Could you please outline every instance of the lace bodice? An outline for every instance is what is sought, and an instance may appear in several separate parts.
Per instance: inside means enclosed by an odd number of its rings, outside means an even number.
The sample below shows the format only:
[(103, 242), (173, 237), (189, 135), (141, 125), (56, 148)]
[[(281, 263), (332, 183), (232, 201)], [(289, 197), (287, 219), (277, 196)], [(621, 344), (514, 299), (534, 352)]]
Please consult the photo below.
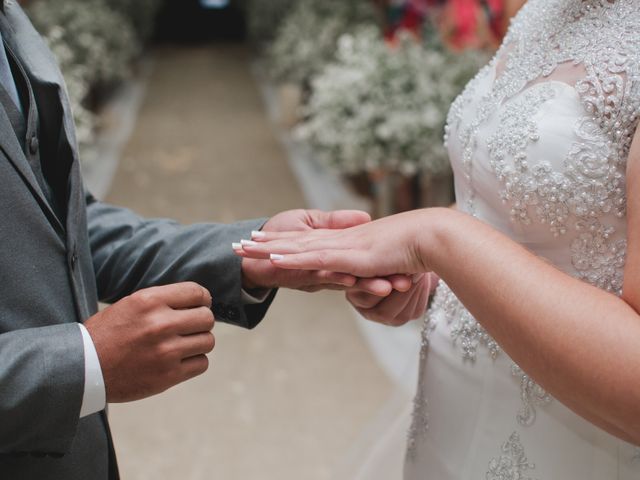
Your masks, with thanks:
[(503, 45), (492, 62), (479, 73), (453, 105), (449, 117), (447, 140), (457, 178), (457, 192), (461, 208), (496, 226), (566, 271), (597, 286), (617, 293), (621, 291), (625, 249), (625, 165), (640, 113), (640, 1), (630, 0), (531, 0), (514, 20)]
[[(513, 21), (503, 44), (490, 64), (482, 69), (453, 104), (449, 115), (445, 138), (455, 174), (458, 208), (491, 225), (569, 274), (615, 294), (621, 293), (626, 249), (626, 200), (625, 185), (626, 163), (640, 116), (640, 0), (529, 0)], [(438, 327), (446, 328), (453, 347), (464, 361), (474, 363), (481, 349), (491, 360), (503, 355), (499, 346), (473, 318), (445, 284), (439, 287), (423, 333), (422, 364), (425, 369), (431, 332)], [(535, 422), (537, 409), (551, 402), (551, 397), (515, 364), (505, 373), (519, 383), (521, 409), (511, 415), (521, 427), (530, 427)], [(427, 429), (426, 391), (422, 379), (417, 394), (409, 445), (409, 459), (415, 452), (416, 445)], [(515, 476), (490, 476), (491, 469), (486, 478), (522, 478)], [(505, 445), (516, 444), (516, 435)]]

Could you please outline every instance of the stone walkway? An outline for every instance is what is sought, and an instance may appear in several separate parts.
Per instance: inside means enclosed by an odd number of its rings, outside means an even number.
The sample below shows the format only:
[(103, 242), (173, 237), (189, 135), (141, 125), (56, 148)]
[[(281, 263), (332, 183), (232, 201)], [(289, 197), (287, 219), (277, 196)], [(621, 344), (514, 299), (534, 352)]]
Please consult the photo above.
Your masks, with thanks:
[[(132, 404), (111, 406), (110, 414), (123, 480), (331, 480), (333, 468), (343, 460), (363, 429), (385, 402), (393, 389), (360, 337), (352, 314), (337, 293), (310, 294), (281, 291), (263, 324), (251, 332), (220, 324), (216, 325), (217, 343), (208, 374), (157, 397)], [(263, 106), (249, 69), (249, 56), (243, 48), (235, 46), (164, 48), (156, 52), (156, 64), (133, 136), (125, 150), (108, 200), (150, 216), (169, 216), (184, 222), (215, 221), (228, 222), (267, 215), (303, 205), (303, 198), (263, 111)]]

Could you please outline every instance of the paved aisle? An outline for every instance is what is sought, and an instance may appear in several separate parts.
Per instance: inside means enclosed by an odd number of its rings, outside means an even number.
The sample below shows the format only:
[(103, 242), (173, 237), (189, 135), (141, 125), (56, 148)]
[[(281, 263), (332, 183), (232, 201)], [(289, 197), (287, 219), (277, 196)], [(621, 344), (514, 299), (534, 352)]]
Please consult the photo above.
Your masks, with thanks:
[[(331, 467), (345, 455), (361, 430), (385, 401), (391, 387), (362, 341), (349, 310), (336, 293), (311, 295), (282, 291), (262, 325), (252, 332), (219, 324), (216, 328), (218, 342), (210, 371), (202, 377), (155, 398), (132, 404), (111, 406), (110, 415), (124, 480), (321, 480), (330, 478)], [(302, 197), (263, 112), (261, 101), (248, 69), (248, 56), (243, 48), (234, 46), (166, 48), (156, 52), (156, 68), (132, 138), (126, 149), (108, 201), (133, 208), (144, 215), (174, 217), (184, 222), (225, 221), (257, 217), (304, 205)]]

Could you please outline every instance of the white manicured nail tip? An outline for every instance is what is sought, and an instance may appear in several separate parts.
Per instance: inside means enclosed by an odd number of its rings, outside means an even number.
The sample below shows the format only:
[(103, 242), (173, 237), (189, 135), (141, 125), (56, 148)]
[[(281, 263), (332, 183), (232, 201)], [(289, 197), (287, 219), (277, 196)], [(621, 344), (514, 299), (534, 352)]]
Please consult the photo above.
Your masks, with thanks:
[(242, 244), (240, 243), (232, 243), (232, 248), (235, 250), (241, 250), (242, 248)]
[(271, 260), (275, 261), (279, 261), (284, 259), (284, 255), (276, 254), (271, 254), (270, 257)]
[(241, 240), (241, 245), (246, 246), (253, 246), (257, 245), (257, 243), (253, 241), (249, 240)]
[(251, 236), (253, 239), (264, 238), (266, 237), (266, 233), (259, 231), (252, 231)]

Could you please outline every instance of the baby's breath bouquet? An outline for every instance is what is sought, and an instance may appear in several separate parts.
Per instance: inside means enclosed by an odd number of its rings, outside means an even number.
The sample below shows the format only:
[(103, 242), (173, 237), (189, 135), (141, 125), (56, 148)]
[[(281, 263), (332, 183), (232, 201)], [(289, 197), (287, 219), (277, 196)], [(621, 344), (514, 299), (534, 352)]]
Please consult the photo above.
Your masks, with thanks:
[(276, 37), (268, 50), (268, 56), (270, 71), (275, 79), (281, 82), (295, 83), (304, 86), (331, 61), (335, 58), (337, 43), (340, 36), (364, 24), (374, 24), (376, 20), (376, 12), (370, 0), (298, 0), (278, 29)]
[(322, 159), (346, 173), (377, 172), (396, 172), (411, 175), (419, 171), (434, 176), (447, 173), (450, 168), (443, 144), (444, 125), (450, 104), (479, 66), (477, 56), (454, 54), (445, 50), (434, 35), (428, 35), (428, 41), (418, 40), (413, 35), (400, 33), (393, 45), (385, 41), (377, 28), (369, 27), (340, 37), (336, 62), (330, 64), (313, 82), (312, 95), (306, 109), (307, 119), (296, 131), (298, 137), (308, 142)]

